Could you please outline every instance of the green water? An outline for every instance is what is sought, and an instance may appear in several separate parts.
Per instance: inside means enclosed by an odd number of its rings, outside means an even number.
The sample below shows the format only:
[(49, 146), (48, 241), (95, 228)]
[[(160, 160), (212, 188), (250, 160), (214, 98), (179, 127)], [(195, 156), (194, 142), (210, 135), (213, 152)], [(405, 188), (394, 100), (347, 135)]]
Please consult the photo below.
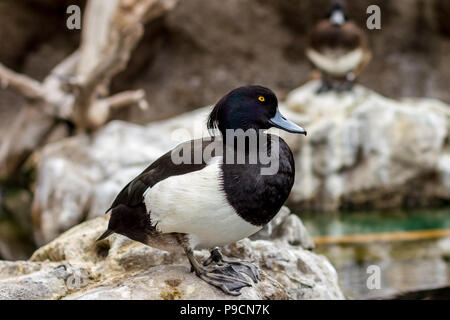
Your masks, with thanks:
[(300, 214), (301, 219), (312, 236), (334, 235), (334, 236), (354, 234), (378, 233), (385, 232), (408, 231), (438, 229), (450, 229), (450, 207), (438, 209), (426, 209), (402, 211), (403, 210), (387, 211), (343, 212), (330, 213)]
[[(432, 288), (450, 285), (450, 237), (425, 240), (361, 243), (325, 244), (317, 246), (315, 251), (326, 256), (335, 267), (339, 277), (340, 286), (347, 298), (354, 299), (381, 298), (407, 291), (414, 291), (425, 288)], [(450, 207), (437, 209), (403, 210), (387, 211), (345, 212), (326, 214), (300, 214), (301, 218), (312, 236), (364, 234), (373, 233), (441, 229), (450, 229)], [(367, 283), (369, 266), (379, 266), (381, 273), (381, 288), (375, 290), (368, 288)]]

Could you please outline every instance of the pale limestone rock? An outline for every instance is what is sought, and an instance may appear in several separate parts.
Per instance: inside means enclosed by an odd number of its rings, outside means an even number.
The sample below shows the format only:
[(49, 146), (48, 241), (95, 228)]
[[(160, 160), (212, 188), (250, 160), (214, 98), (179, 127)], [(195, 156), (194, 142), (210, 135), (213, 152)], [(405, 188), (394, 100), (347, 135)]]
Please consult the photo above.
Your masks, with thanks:
[[(373, 207), (400, 206), (407, 200), (422, 190), (422, 201), (426, 203), (438, 198), (450, 199), (450, 190), (445, 184), (448, 166), (444, 154), (448, 154), (448, 146), (450, 107), (438, 101), (430, 99), (406, 99), (398, 101), (383, 97), (368, 89), (357, 85), (352, 92), (338, 94), (334, 92), (318, 95), (314, 93), (320, 83), (313, 81), (291, 92), (284, 105), (292, 111), (301, 112), (310, 117), (312, 122), (306, 127), (308, 135), (296, 157), (297, 171), (295, 184), (291, 194), (291, 203), (321, 210), (335, 210), (344, 205), (357, 206), (361, 204), (369, 204)], [(433, 172), (440, 178), (436, 181), (432, 179)], [(386, 202), (385, 198), (395, 198), (392, 203)], [(419, 185), (412, 183), (417, 180), (422, 180)], [(394, 193), (397, 197), (385, 197)]]
[[(15, 300), (58, 299), (66, 295), (71, 289), (73, 285), (83, 285), (83, 281), (79, 281), (73, 276), (78, 274), (82, 275), (87, 275), (85, 268), (75, 267), (67, 263), (38, 263), (23, 261), (0, 261), (0, 300)], [(88, 280), (86, 276), (86, 284)]]
[[(240, 297), (231, 297), (206, 283), (191, 273), (186, 257), (180, 253), (173, 254), (149, 247), (130, 240), (120, 235), (114, 235), (100, 242), (95, 242), (96, 238), (105, 230), (109, 216), (98, 217), (74, 227), (34, 253), (30, 261), (0, 262), (0, 299), (192, 299), (344, 299), (339, 286), (336, 272), (326, 258), (304, 249), (298, 244), (310, 246), (312, 242), (297, 216), (290, 214), (288, 208), (284, 208), (272, 224), (273, 232), (265, 232), (265, 240), (254, 240), (244, 239), (223, 249), (224, 255), (253, 262), (261, 269), (262, 281), (252, 287), (242, 289)], [(197, 258), (205, 259), (209, 254), (206, 250), (196, 252)], [(284, 229), (296, 229), (287, 233), (277, 232)]]
[(450, 192), (450, 153), (448, 153), (441, 156), (438, 161), (437, 167), (439, 179), (440, 179), (442, 194), (443, 197), (447, 197)]

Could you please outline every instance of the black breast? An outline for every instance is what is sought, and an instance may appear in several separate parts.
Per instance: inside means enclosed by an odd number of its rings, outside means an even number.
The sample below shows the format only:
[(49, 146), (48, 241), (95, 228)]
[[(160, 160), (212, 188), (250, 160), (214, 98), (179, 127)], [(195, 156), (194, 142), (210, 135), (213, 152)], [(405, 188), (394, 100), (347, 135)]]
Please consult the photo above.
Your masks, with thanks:
[[(227, 164), (225, 155), (224, 157), (223, 172), (223, 186), (228, 201), (242, 218), (253, 225), (265, 225), (276, 215), (288, 197), (292, 188), (294, 182), (295, 166), (292, 153), (287, 144), (279, 137), (279, 146), (278, 169), (274, 175), (265, 175), (261, 174), (261, 169), (271, 165), (249, 164), (249, 153), (246, 154), (246, 160), (245, 164)], [(272, 140), (274, 135), (268, 135)], [(273, 151), (269, 149), (269, 156)]]

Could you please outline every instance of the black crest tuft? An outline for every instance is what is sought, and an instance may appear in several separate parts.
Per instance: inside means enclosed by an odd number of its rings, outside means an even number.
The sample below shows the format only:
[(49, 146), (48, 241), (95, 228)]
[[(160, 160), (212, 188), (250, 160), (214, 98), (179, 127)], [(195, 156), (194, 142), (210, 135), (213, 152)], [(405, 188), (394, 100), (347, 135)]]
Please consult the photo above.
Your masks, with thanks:
[(216, 104), (213, 108), (209, 115), (207, 122), (207, 128), (210, 135), (212, 136), (216, 135), (216, 133), (219, 128), (219, 111), (222, 107), (226, 98), (226, 96), (224, 96)]

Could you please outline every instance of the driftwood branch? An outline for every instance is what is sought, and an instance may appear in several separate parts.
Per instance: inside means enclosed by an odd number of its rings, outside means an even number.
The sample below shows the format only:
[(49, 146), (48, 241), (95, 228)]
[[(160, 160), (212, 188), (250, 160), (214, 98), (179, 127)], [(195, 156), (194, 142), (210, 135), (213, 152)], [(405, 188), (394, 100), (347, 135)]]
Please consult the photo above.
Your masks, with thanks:
[(9, 69), (0, 63), (0, 79), (1, 85), (3, 89), (10, 87), (16, 90), (28, 98), (33, 99), (37, 99), (41, 97), (43, 92), (42, 91), (41, 84), (25, 75), (17, 73)]
[[(113, 0), (103, 1), (89, 0), (84, 15), (80, 48), (56, 66), (41, 83), (25, 75), (16, 72), (0, 64), (0, 83), (3, 88), (11, 88), (19, 92), (29, 100), (29, 107), (33, 107), (35, 113), (24, 112), (20, 120), (20, 126), (27, 133), (24, 139), (14, 137), (0, 141), (0, 163), (5, 163), (10, 160), (17, 164), (23, 163), (24, 150), (32, 150), (38, 148), (44, 139), (38, 137), (30, 138), (35, 133), (48, 135), (48, 128), (52, 128), (55, 121), (62, 119), (72, 122), (78, 132), (90, 132), (102, 126), (109, 120), (111, 110), (134, 104), (146, 109), (145, 91), (141, 90), (121, 92), (108, 97), (110, 80), (118, 73), (126, 68), (132, 52), (143, 35), (145, 23), (160, 16), (175, 6), (178, 0)], [(42, 121), (33, 121), (37, 116), (37, 110), (48, 120)], [(13, 130), (15, 135), (20, 134), (20, 130)], [(0, 167), (0, 172), (11, 171)], [(23, 141), (13, 145), (12, 141)], [(16, 167), (8, 163), (8, 168)], [(44, 126), (44, 128), (35, 128), (35, 126)], [(30, 115), (30, 119), (25, 118)]]
[(111, 110), (131, 105), (136, 104), (142, 109), (148, 109), (148, 104), (145, 98), (145, 90), (137, 90), (135, 91), (125, 91), (111, 96), (107, 98), (101, 99), (96, 100), (94, 104), (90, 107), (88, 116), (90, 120), (93, 125), (100, 125), (104, 123), (109, 115)]
[(116, 94), (105, 99), (108, 104), (111, 108), (117, 108), (128, 105), (137, 104), (140, 108), (144, 110), (148, 108), (148, 104), (145, 98), (145, 91), (141, 89), (140, 90), (130, 91), (126, 91)]

